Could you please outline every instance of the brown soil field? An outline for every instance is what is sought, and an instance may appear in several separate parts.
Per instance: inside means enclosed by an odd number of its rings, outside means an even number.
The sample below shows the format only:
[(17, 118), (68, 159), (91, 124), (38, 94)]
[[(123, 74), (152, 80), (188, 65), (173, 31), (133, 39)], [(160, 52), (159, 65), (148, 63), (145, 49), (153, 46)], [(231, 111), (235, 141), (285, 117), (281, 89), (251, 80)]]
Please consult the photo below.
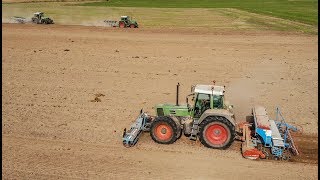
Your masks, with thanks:
[[(55, 25), (2, 24), (2, 179), (9, 179), (241, 179), (318, 179), (318, 36), (273, 32), (242, 32), (226, 31), (212, 33), (198, 30), (164, 29), (123, 29), (113, 28)], [(233, 104), (237, 122), (243, 121), (255, 103), (266, 107), (270, 117), (275, 119), (275, 108), (279, 106), (288, 123), (296, 124), (303, 128), (303, 133), (294, 136), (301, 155), (288, 162), (265, 160), (248, 160), (241, 157), (240, 142), (236, 141), (228, 150), (217, 150), (205, 148), (199, 141), (194, 142), (185, 137), (170, 145), (162, 145), (154, 142), (148, 133), (143, 134), (136, 146), (129, 148), (122, 147), (122, 128), (129, 128), (142, 108), (150, 114), (155, 115), (154, 105), (158, 103), (175, 103), (176, 83), (180, 83), (180, 102), (184, 102), (185, 97), (190, 91), (190, 86), (196, 84), (210, 84), (215, 79), (217, 85), (226, 85), (226, 98)], [(100, 94), (99, 100), (95, 99)]]

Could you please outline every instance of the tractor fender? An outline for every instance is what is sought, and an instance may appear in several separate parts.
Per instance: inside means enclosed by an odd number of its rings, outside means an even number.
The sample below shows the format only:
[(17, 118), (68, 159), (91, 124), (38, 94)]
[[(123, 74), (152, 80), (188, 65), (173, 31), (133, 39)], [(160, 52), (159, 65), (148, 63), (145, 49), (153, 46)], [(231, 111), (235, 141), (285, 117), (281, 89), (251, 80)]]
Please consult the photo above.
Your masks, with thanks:
[(220, 116), (224, 117), (230, 121), (232, 125), (236, 127), (236, 123), (234, 118), (234, 114), (233, 114), (227, 110), (225, 109), (209, 109), (207, 110), (203, 113), (199, 119), (198, 125), (199, 124), (207, 117), (210, 116)]
[(177, 126), (177, 127), (181, 129), (181, 127), (183, 127), (180, 122), (180, 120), (176, 117), (172, 115), (169, 115), (170, 118), (174, 121)]

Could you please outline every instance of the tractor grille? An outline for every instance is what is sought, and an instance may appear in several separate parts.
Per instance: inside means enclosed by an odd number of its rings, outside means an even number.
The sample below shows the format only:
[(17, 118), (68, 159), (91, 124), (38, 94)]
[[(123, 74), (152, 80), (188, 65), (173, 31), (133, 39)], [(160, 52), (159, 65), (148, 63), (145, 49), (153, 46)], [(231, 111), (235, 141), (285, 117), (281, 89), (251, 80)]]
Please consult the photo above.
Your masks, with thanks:
[(157, 115), (160, 116), (164, 116), (164, 113), (162, 108), (157, 108)]

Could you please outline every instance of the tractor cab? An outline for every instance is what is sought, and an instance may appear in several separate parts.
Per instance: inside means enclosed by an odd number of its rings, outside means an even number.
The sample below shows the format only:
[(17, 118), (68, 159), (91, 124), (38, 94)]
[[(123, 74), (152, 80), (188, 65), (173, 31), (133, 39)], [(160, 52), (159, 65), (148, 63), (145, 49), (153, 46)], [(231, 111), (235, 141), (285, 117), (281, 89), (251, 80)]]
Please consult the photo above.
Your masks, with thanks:
[(125, 21), (127, 24), (130, 20), (130, 17), (128, 16), (121, 16), (121, 21)]
[[(223, 86), (209, 85), (196, 85), (191, 88), (192, 93), (187, 96), (187, 105), (191, 116), (195, 118), (200, 118), (201, 115), (208, 109), (222, 109), (225, 107), (224, 104), (224, 93), (225, 91)], [(192, 108), (190, 104), (189, 106), (188, 97), (192, 96), (193, 106)]]
[(34, 17), (39, 18), (37, 19), (41, 19), (42, 16), (43, 18), (44, 13), (42, 12), (36, 12), (35, 14), (34, 12)]

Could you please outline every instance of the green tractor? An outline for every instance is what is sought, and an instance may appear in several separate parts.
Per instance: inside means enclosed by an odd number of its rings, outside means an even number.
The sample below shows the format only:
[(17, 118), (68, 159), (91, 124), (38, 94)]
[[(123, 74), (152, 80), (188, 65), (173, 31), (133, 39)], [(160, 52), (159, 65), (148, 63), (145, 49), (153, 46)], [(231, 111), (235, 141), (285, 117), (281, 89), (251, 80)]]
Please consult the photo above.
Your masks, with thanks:
[(121, 16), (121, 18), (119, 22), (119, 27), (122, 28), (128, 28), (126, 27), (133, 28), (138, 28), (138, 23), (134, 20), (132, 20), (130, 16)]
[[(123, 144), (127, 147), (133, 146), (138, 140), (139, 135), (143, 131), (150, 131), (150, 135), (155, 142), (162, 144), (171, 144), (181, 137), (182, 133), (191, 140), (197, 140), (197, 137), (203, 145), (210, 148), (221, 149), (225, 149), (229, 147), (235, 139), (236, 133), (235, 127), (236, 127), (235, 117), (232, 111), (232, 105), (228, 105), (225, 100), (224, 93), (225, 91), (224, 86), (208, 85), (197, 85), (191, 87), (191, 93), (186, 98), (186, 105), (180, 105), (178, 101), (179, 89), (179, 83), (177, 84), (177, 91), (176, 104), (159, 104), (155, 106), (156, 116), (154, 117), (148, 115), (142, 111), (136, 121), (131, 127), (129, 131), (124, 130), (123, 139)], [(189, 105), (189, 98), (191, 98), (191, 101)]]
[(36, 12), (32, 18), (32, 22), (38, 24), (54, 24), (53, 20), (51, 18), (47, 17), (45, 17), (43, 12)]

